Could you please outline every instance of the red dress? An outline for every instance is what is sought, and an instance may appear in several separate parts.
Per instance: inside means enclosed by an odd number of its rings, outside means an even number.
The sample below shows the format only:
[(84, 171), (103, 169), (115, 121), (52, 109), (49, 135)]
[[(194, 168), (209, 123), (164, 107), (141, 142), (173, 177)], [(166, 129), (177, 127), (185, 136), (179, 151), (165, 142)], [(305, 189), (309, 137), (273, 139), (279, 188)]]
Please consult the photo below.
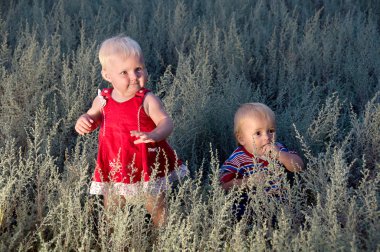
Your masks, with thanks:
[(185, 175), (187, 169), (178, 158), (165, 139), (159, 142), (136, 144), (133, 143), (137, 138), (130, 135), (130, 131), (134, 130), (145, 132), (150, 132), (156, 128), (156, 126), (152, 119), (145, 113), (143, 106), (144, 96), (150, 91), (144, 88), (138, 91), (134, 97), (127, 101), (120, 103), (112, 99), (111, 95), (113, 88), (103, 89), (101, 93), (106, 102), (102, 110), (102, 120), (99, 132), (99, 142), (97, 162), (90, 190), (90, 194), (106, 194), (111, 187), (115, 193), (123, 195), (132, 195), (137, 193), (139, 185), (147, 186), (153, 176), (155, 181), (161, 181), (158, 186), (163, 187), (165, 183), (165, 176), (168, 176), (170, 180), (174, 180)]

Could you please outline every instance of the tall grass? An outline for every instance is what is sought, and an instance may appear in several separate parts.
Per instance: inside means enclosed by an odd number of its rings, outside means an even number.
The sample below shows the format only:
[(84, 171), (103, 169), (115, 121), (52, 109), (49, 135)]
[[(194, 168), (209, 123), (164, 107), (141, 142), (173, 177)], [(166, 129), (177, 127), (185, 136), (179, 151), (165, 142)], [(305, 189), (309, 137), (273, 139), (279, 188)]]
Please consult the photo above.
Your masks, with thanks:
[[(245, 0), (187, 1), (176, 0), (138, 1), (73, 1), (17, 0), (0, 2), (0, 246), (0, 250), (87, 251), (92, 249), (110, 251), (134, 250), (245, 251), (334, 251), (338, 250), (375, 251), (380, 249), (379, 190), (380, 170), (380, 43), (380, 5), (375, 1), (249, 1)], [(97, 89), (108, 86), (101, 78), (97, 54), (98, 45), (104, 38), (123, 33), (136, 39), (143, 48), (150, 77), (148, 85), (162, 100), (176, 127), (169, 140), (183, 160), (187, 162), (191, 171), (190, 176), (176, 185), (168, 194), (168, 221), (165, 227), (155, 229), (143, 207), (139, 205), (129, 205), (112, 213), (102, 207), (102, 198), (88, 195), (88, 187), (93, 170), (97, 149), (97, 133), (83, 137), (77, 135), (73, 128), (77, 117), (89, 107)], [(279, 140), (298, 151), (308, 165), (306, 171), (298, 175), (295, 184), (290, 188), (288, 202), (281, 204), (257, 194), (248, 207), (256, 213), (253, 221), (246, 216), (238, 223), (233, 223), (230, 208), (240, 193), (238, 189), (225, 193), (218, 184), (218, 167), (236, 146), (233, 134), (233, 115), (239, 104), (251, 101), (265, 102), (274, 110), (277, 116)]]

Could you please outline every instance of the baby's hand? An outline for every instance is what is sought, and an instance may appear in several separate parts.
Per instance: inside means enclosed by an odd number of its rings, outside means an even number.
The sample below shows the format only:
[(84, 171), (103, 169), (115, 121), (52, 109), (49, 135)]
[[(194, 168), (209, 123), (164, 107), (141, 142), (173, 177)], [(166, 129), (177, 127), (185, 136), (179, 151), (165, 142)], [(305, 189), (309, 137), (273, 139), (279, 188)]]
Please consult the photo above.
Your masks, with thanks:
[(149, 133), (145, 132), (136, 131), (132, 131), (130, 132), (131, 136), (134, 136), (138, 138), (138, 139), (134, 141), (134, 144), (146, 143), (155, 142), (155, 141)]
[(262, 147), (262, 149), (264, 154), (273, 158), (277, 158), (279, 154), (280, 149), (279, 148), (277, 145), (273, 144), (268, 144)]
[(80, 116), (76, 123), (75, 128), (78, 134), (82, 135), (87, 134), (93, 131), (94, 128), (96, 128), (96, 125), (93, 119), (87, 114), (82, 114), (84, 115)]

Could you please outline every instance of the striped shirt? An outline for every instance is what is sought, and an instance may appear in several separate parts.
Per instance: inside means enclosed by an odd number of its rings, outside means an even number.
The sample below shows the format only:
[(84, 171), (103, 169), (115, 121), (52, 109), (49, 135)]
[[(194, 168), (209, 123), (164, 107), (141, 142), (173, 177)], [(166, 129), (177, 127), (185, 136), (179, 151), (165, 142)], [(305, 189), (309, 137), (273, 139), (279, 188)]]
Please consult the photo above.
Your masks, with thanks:
[[(255, 158), (253, 154), (249, 153), (243, 146), (238, 146), (230, 156), (224, 163), (220, 169), (220, 181), (222, 184), (230, 181), (234, 179), (242, 179), (243, 177), (250, 176), (257, 173), (264, 173), (268, 178), (264, 187), (266, 192), (271, 193), (275, 193), (282, 189), (281, 181), (284, 179), (284, 173), (276, 172), (268, 169), (269, 161), (259, 158)], [(275, 144), (279, 147), (280, 151), (289, 152), (287, 148), (283, 144), (276, 142)]]

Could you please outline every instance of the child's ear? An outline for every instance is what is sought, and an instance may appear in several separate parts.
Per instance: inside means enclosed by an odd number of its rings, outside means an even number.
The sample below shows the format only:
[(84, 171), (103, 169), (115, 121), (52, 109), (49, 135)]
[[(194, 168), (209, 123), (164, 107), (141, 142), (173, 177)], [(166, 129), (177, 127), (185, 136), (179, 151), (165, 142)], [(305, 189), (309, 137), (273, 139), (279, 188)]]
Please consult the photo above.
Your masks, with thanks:
[(110, 79), (106, 71), (107, 70), (102, 70), (101, 72), (103, 79), (109, 82), (110, 82)]
[(245, 143), (244, 139), (240, 133), (236, 133), (236, 138), (238, 143), (243, 146), (245, 145)]

